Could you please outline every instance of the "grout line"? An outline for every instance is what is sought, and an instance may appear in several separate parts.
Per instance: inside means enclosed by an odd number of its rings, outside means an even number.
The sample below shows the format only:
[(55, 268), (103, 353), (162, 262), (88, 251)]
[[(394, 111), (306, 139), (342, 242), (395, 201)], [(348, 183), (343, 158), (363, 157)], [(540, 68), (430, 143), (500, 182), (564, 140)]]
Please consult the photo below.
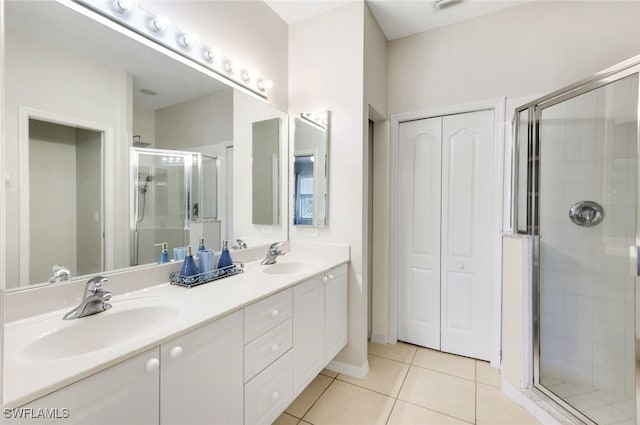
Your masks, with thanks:
[(395, 398), (391, 409), (390, 409), (389, 413), (385, 422), (385, 425), (388, 425), (388, 423), (396, 405), (398, 400), (399, 399)]
[[(298, 419), (303, 420), (310, 410), (312, 409), (322, 396), (334, 382), (335, 382), (336, 378), (327, 377), (331, 379), (331, 382), (327, 386), (320, 394), (304, 413), (302, 416), (302, 418), (298, 418)], [(306, 421), (307, 422), (311, 423), (312, 422)], [(322, 375), (325, 376), (326, 378), (326, 375)]]
[(478, 392), (477, 371), (478, 366), (477, 360), (474, 364), (474, 378), (475, 376), (474, 383), (474, 424), (477, 424), (478, 420)]
[(472, 382), (476, 382), (475, 379), (465, 378), (467, 377), (462, 377), (458, 375), (454, 375), (450, 373), (439, 370), (426, 367), (414, 364), (411, 365), (411, 366), (419, 368), (423, 370), (426, 370), (438, 373), (452, 377), (461, 379), (467, 381)]
[(468, 424), (474, 424), (470, 422), (468, 422), (468, 421), (458, 417), (453, 416), (450, 414), (437, 410), (433, 409), (435, 408), (426, 407), (410, 401), (402, 399), (398, 399), (398, 401), (402, 401), (403, 402), (420, 408), (425, 409), (438, 414), (449, 417)]
[[(336, 379), (337, 381), (350, 385), (372, 392), (376, 394), (382, 395), (386, 397), (394, 399), (398, 397), (392, 395), (386, 394), (382, 392), (365, 387), (356, 383), (345, 381), (341, 379)], [(397, 392), (399, 393), (401, 389)]]
[[(412, 363), (410, 362), (408, 363), (401, 360), (395, 359), (389, 358), (391, 357), (386, 357), (380, 354), (371, 353), (367, 353), (368, 356), (374, 356), (379, 358), (380, 359), (390, 360), (396, 362), (409, 365)], [(412, 362), (413, 360), (413, 355), (411, 358)], [(414, 355), (415, 357), (415, 352)]]

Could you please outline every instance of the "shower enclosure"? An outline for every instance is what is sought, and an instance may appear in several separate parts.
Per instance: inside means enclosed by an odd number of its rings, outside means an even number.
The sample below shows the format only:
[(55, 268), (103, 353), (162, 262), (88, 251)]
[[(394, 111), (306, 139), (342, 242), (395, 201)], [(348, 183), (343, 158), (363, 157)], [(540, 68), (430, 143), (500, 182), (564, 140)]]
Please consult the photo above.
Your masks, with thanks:
[[(158, 261), (162, 242), (166, 242), (170, 249), (196, 243), (192, 239), (207, 236), (207, 245), (219, 250), (220, 241), (210, 235), (216, 235), (219, 240), (219, 232), (209, 232), (209, 227), (219, 228), (217, 217), (217, 208), (219, 163), (216, 157), (199, 153), (155, 149), (131, 148), (130, 160), (131, 164), (131, 220), (132, 246), (131, 265), (149, 264)], [(198, 234), (191, 234), (196, 222)]]
[(587, 79), (518, 108), (514, 120), (515, 146), (514, 203), (515, 227), (519, 233), (537, 236), (533, 285), (534, 387), (587, 424), (636, 424), (638, 402), (636, 376), (639, 362), (638, 317), (638, 248), (640, 241), (638, 227), (638, 111), (640, 56)]

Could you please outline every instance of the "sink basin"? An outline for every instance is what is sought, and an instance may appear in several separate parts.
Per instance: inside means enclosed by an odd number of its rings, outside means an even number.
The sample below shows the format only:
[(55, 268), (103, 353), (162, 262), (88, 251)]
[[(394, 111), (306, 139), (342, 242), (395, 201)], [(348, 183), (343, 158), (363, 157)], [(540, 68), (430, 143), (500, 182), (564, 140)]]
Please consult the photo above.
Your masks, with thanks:
[(51, 322), (34, 325), (34, 327), (43, 329), (34, 340), (25, 346), (21, 353), (22, 358), (37, 361), (52, 360), (83, 355), (111, 347), (146, 334), (168, 322), (173, 320), (181, 313), (178, 309), (164, 305), (131, 306), (120, 304), (114, 303), (112, 309), (94, 315), (68, 321), (64, 321), (60, 318), (57, 322), (57, 327), (51, 327)]
[(290, 262), (277, 263), (272, 265), (265, 266), (263, 270), (266, 274), (284, 275), (301, 273), (310, 269), (311, 263), (298, 261), (294, 261)]

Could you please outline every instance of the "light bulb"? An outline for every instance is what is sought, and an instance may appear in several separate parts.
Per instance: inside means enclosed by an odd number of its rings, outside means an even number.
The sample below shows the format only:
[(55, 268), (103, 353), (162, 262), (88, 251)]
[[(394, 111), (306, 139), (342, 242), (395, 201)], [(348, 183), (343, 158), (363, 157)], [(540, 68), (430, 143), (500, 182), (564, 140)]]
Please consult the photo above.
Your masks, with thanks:
[(224, 65), (224, 68), (227, 73), (232, 73), (234, 69), (234, 65), (229, 61), (226, 61)]
[(264, 91), (270, 90), (273, 86), (273, 82), (272, 81), (267, 79), (268, 80), (260, 80), (257, 82), (257, 86), (259, 90)]
[(241, 73), (241, 77), (244, 82), (248, 82), (251, 80), (252, 76), (252, 72), (245, 69)]
[(220, 50), (217, 48), (210, 48), (212, 49), (207, 49), (204, 51), (204, 55), (205, 59), (211, 62), (218, 58), (222, 58), (222, 54)]
[(128, 12), (137, 5), (137, 0), (116, 0), (116, 2), (115, 3), (121, 13), (126, 13)]
[(197, 35), (193, 34), (184, 34), (181, 38), (180, 40), (184, 48), (190, 49), (191, 48), (199, 42), (199, 38)]
[(153, 19), (152, 23), (152, 27), (155, 31), (159, 32), (163, 31), (172, 24), (169, 18), (163, 16), (161, 17), (157, 17)]

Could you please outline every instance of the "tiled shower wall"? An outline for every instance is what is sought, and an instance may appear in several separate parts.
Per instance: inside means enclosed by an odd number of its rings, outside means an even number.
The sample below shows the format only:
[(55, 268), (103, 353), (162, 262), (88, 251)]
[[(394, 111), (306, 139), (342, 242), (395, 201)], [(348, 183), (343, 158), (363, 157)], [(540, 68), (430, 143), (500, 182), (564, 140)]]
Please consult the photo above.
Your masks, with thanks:
[[(634, 328), (634, 283), (629, 264), (629, 247), (635, 246), (636, 220), (637, 143), (636, 126), (638, 80), (628, 78), (568, 100), (543, 110), (540, 128), (540, 167), (539, 210), (540, 232), (540, 345), (540, 382), (563, 397), (570, 397), (592, 390), (607, 403), (635, 397)], [(584, 200), (596, 201), (604, 207), (605, 219), (595, 227), (580, 227), (569, 220), (568, 211), (572, 204)]]

